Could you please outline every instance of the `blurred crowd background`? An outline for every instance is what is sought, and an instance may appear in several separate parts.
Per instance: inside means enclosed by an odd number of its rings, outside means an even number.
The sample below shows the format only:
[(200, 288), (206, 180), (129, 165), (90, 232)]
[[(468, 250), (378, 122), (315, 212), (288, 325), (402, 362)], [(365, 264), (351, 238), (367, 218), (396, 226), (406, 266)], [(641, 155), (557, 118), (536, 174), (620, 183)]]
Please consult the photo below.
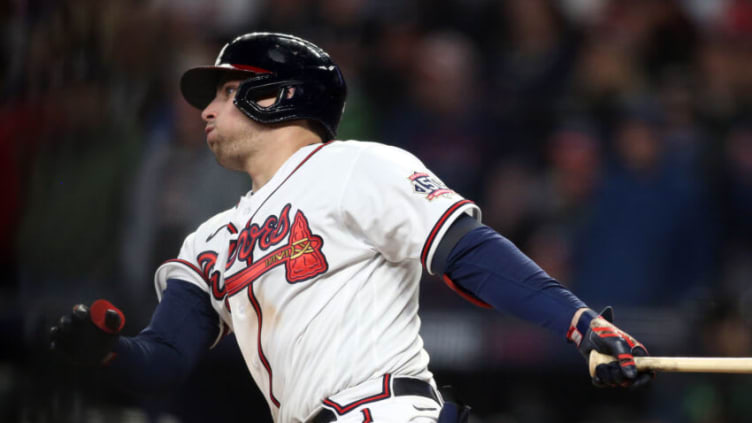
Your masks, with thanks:
[[(752, 356), (752, 1), (748, 0), (165, 0), (11, 0), (0, 4), (0, 177), (4, 193), (0, 208), (0, 332), (0, 419), (4, 422), (141, 422), (272, 421), (231, 339), (212, 351), (182, 390), (146, 400), (114, 391), (95, 373), (57, 365), (43, 349), (47, 325), (75, 304), (108, 297), (125, 311), (129, 336), (147, 324), (156, 301), (151, 275), (159, 263), (176, 255), (184, 237), (209, 216), (228, 207), (250, 188), (249, 177), (221, 169), (206, 146), (198, 111), (185, 104), (178, 90), (179, 75), (188, 67), (211, 63), (222, 45), (238, 33), (263, 30), (295, 33), (320, 45), (341, 65), (349, 84), (349, 98), (338, 138), (381, 141), (411, 150), (453, 189), (481, 204), (484, 222), (501, 232), (592, 307), (615, 306), (617, 324), (640, 339), (654, 355)], [(751, 377), (661, 374), (649, 388), (634, 392), (598, 390), (590, 386), (582, 358), (563, 338), (500, 313), (478, 310), (431, 277), (422, 286), (423, 333), (438, 383), (454, 385), (474, 408), (473, 423), (600, 422), (659, 423), (732, 423), (752, 421)]]

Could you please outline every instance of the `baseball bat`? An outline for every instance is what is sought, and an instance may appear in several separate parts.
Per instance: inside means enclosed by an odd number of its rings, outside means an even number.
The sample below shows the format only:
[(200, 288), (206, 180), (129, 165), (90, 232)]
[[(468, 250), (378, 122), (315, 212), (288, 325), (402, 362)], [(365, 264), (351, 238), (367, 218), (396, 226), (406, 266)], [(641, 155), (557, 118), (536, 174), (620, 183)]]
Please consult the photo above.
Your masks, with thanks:
[[(718, 373), (748, 374), (752, 374), (752, 358), (744, 357), (676, 357), (644, 356), (646, 357), (634, 356), (635, 364), (638, 370), (648, 370), (666, 372)], [(595, 374), (595, 369), (598, 365), (616, 361), (615, 357), (603, 354), (594, 350), (590, 352), (589, 363), (589, 369), (591, 377)]]

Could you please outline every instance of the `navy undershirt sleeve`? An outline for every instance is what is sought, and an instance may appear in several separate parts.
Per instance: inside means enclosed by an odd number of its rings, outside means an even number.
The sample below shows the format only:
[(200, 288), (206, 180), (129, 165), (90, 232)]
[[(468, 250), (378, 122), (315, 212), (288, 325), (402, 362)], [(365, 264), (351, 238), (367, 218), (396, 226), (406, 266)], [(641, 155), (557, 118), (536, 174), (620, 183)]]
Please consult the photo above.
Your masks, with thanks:
[(464, 234), (451, 250), (444, 263), (436, 263), (434, 268), (443, 270), (452, 282), (498, 310), (503, 311), (550, 329), (556, 333), (565, 336), (571, 323), (571, 319), (577, 309), (586, 307), (585, 303), (578, 298), (569, 290), (551, 277), (512, 243), (492, 229), (483, 225), (478, 225)]
[(122, 388), (134, 393), (145, 395), (169, 391), (184, 381), (215, 340), (218, 333), (218, 316), (212, 307), (206, 293), (193, 284), (178, 279), (169, 279), (161, 301), (155, 310), (150, 324), (135, 337), (120, 337), (114, 351), (117, 355), (106, 369), (107, 374)]

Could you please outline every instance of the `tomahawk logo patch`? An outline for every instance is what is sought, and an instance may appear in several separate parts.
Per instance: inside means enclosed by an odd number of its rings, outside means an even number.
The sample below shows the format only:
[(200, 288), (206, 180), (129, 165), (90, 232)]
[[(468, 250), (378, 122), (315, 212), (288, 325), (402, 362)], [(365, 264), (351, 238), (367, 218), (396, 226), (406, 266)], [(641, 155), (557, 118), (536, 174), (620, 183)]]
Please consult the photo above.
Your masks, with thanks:
[(455, 194), (455, 192), (447, 187), (442, 181), (435, 177), (423, 172), (414, 172), (408, 179), (412, 182), (413, 188), (415, 193), (423, 195), (429, 200), (432, 200), (443, 195), (448, 195)]
[[(327, 271), (328, 263), (322, 251), (323, 239), (311, 231), (308, 220), (303, 212), (298, 210), (291, 224), (289, 217), (291, 205), (287, 204), (278, 215), (271, 215), (260, 225), (249, 222), (238, 234), (238, 238), (230, 243), (227, 263), (224, 268), (229, 269), (237, 262), (244, 262), (245, 268), (226, 278), (225, 284), (221, 286), (219, 274), (215, 269), (217, 257), (217, 252), (203, 252), (197, 259), (205, 278), (212, 283), (212, 291), (215, 298), (220, 299), (233, 295), (244, 289), (265, 273), (278, 266), (284, 266), (287, 282), (291, 284), (306, 281)], [(257, 246), (266, 254), (260, 257), (254, 257), (254, 251)]]

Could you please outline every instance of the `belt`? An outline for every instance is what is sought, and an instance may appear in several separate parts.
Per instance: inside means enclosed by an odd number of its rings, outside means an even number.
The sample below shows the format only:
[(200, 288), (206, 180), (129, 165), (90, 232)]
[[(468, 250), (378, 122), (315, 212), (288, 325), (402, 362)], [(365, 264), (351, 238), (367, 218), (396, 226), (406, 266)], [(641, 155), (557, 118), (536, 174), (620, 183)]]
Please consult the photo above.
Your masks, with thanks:
[(384, 376), (384, 387), (382, 393), (369, 397), (358, 400), (347, 405), (340, 405), (335, 403), (328, 398), (324, 400), (324, 404), (335, 409), (324, 408), (314, 416), (310, 423), (324, 423), (335, 422), (337, 419), (337, 415), (342, 415), (361, 405), (395, 396), (420, 396), (432, 399), (439, 403), (440, 401), (435, 389), (428, 383), (419, 379), (404, 377), (392, 377), (388, 374)]

